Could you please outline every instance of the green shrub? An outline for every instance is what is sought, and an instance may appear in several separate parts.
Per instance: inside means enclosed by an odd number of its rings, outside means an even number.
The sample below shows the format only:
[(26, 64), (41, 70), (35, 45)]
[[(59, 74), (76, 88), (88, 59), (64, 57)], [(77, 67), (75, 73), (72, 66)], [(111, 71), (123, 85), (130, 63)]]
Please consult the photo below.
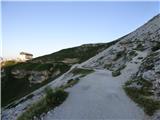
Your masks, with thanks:
[(139, 58), (136, 58), (140, 60), (145, 58), (141, 57), (138, 57)]
[(48, 70), (53, 67), (53, 64), (52, 64), (46, 63), (48, 64), (41, 64), (37, 65), (34, 69), (35, 71), (39, 71)]
[(119, 71), (123, 70), (126, 66), (125, 64), (123, 65), (118, 69)]
[(151, 84), (153, 83), (142, 78), (141, 78), (137, 80), (137, 84), (143, 85), (142, 86), (142, 88), (148, 88), (148, 89), (152, 87), (153, 84)]
[(57, 106), (63, 103), (63, 101), (67, 98), (68, 94), (67, 92), (66, 92), (62, 89), (59, 88), (54, 91), (56, 92), (53, 92), (53, 98), (52, 96), (54, 106)]
[(32, 70), (39, 65), (41, 64), (39, 63), (34, 63), (27, 62), (23, 63), (20, 63), (15, 66), (16, 69), (23, 70)]
[(19, 116), (17, 120), (31, 120), (35, 118), (35, 117), (39, 119), (40, 119), (40, 115), (44, 113), (46, 113), (50, 110), (55, 108), (57, 106), (63, 103), (63, 102), (67, 97), (68, 95), (69, 94), (62, 89), (59, 89), (53, 90), (50, 88), (46, 88), (46, 93), (45, 97), (44, 97), (37, 102), (31, 105), (31, 107), (29, 107), (24, 113), (23, 112), (21, 116)]
[(13, 102), (6, 107), (9, 109), (15, 107), (19, 104), (27, 100), (32, 98), (32, 97), (35, 95), (31, 94), (29, 95), (17, 102)]
[(71, 71), (74, 75), (82, 74), (80, 75), (86, 75), (91, 73), (95, 71), (94, 70), (84, 69), (80, 68), (76, 68)]
[(23, 63), (17, 64), (16, 69), (22, 70), (20, 69), (27, 70), (33, 70), (38, 71), (47, 70), (51, 68), (52, 66), (53, 68), (53, 64), (47, 63), (41, 64), (43, 63), (37, 63), (25, 62), (27, 63)]
[(105, 64), (104, 68), (108, 69), (112, 67), (112, 63), (107, 63), (109, 64)]
[(153, 62), (154, 64), (154, 54), (152, 54), (148, 56), (143, 60), (142, 64), (144, 68), (144, 69), (149, 70), (151, 70), (154, 66)]
[(67, 89), (65, 88), (71, 87), (79, 82), (80, 79), (78, 78), (74, 79), (70, 79), (66, 84), (61, 86), (62, 89)]
[(146, 80), (140, 77), (141, 78), (139, 78), (132, 80), (128, 80), (125, 84), (125, 86), (131, 85), (132, 83), (136, 83), (137, 85), (141, 85), (143, 87), (151, 88), (153, 84), (152, 83), (152, 82)]
[(121, 74), (120, 70), (117, 70), (112, 72), (112, 76), (115, 77), (119, 76)]
[(19, 120), (31, 120), (35, 119), (35, 117), (40, 119), (40, 115), (43, 113), (47, 112), (49, 109), (49, 107), (48, 107), (46, 102), (44, 98), (42, 99), (36, 103), (32, 104), (32, 106), (23, 113), (21, 113), (23, 114), (16, 119)]
[(160, 49), (160, 43), (157, 43), (156, 45), (151, 48), (153, 52), (154, 52)]
[(128, 87), (125, 86), (123, 87), (128, 96), (135, 102), (140, 106), (143, 108), (145, 113), (151, 116), (152, 115), (153, 115), (156, 110), (160, 109), (160, 101), (156, 101), (150, 98), (146, 97), (146, 95), (148, 95), (147, 91), (144, 92), (143, 90), (143, 92), (137, 89), (138, 88)]
[(139, 45), (138, 43), (136, 50), (143, 51), (144, 51), (144, 47), (141, 42)]
[(51, 88), (47, 87), (45, 90), (46, 96), (45, 95), (46, 99), (45, 97), (46, 101), (47, 104), (52, 104), (54, 101), (54, 96), (53, 98), (54, 95), (53, 90)]
[(125, 82), (125, 86), (127, 86), (131, 85), (134, 81), (133, 80), (129, 80)]
[(63, 90), (65, 89), (59, 88), (58, 88), (54, 90), (53, 90), (50, 88), (46, 88), (45, 91), (46, 95), (45, 98), (48, 105), (52, 105), (56, 106), (61, 104), (66, 98), (68, 95), (68, 93)]
[[(160, 101), (157, 101), (155, 100), (151, 97), (149, 97), (155, 95), (153, 94), (155, 93), (151, 92), (153, 84), (152, 83), (152, 82), (146, 80), (140, 77), (140, 78), (135, 79), (127, 81), (124, 86), (125, 87), (123, 87), (128, 96), (135, 102), (144, 109), (144, 112), (149, 115), (153, 115), (156, 110), (160, 109)], [(133, 84), (133, 83), (138, 85), (141, 86), (137, 88), (135, 87), (129, 86)]]
[(7, 67), (12, 66), (17, 64), (18, 62), (14, 60), (9, 60), (1, 63), (1, 67)]
[(131, 56), (137, 56), (137, 55), (136, 51), (130, 51), (129, 54)]
[(116, 56), (113, 60), (115, 61), (122, 57), (124, 55), (124, 51), (119, 51), (121, 52), (117, 52), (116, 55)]

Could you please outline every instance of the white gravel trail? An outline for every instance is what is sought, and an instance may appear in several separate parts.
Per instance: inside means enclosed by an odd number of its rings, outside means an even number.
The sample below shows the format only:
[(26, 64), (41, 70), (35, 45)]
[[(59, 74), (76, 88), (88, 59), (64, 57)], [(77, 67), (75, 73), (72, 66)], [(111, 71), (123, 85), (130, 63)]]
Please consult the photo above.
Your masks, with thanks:
[(133, 102), (128, 98), (124, 91), (122, 87), (123, 83), (128, 79), (127, 73), (132, 72), (133, 72), (132, 69), (134, 65), (130, 64), (128, 69), (124, 70), (122, 75), (118, 77), (112, 77), (111, 72), (109, 71), (102, 70), (98, 70), (95, 72), (87, 76), (80, 80), (80, 82), (71, 88), (68, 89), (69, 93), (70, 93), (69, 96), (63, 104), (51, 111), (43, 118), (44, 120), (63, 119), (72, 119), (76, 120), (79, 119), (91, 119), (89, 120), (98, 119), (114, 119), (118, 120), (122, 119), (133, 120), (143, 120), (145, 115), (142, 109), (141, 109)]

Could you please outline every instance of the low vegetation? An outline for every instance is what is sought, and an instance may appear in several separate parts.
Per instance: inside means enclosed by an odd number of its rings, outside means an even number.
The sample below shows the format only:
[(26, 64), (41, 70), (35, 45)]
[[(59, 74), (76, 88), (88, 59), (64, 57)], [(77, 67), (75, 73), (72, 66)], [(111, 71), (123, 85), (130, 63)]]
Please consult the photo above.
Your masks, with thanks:
[(88, 69), (76, 68), (72, 70), (71, 73), (75, 74), (73, 75), (79, 75), (77, 74), (83, 75), (83, 76), (91, 73), (95, 71), (90, 69)]
[(115, 61), (122, 57), (123, 57), (124, 53), (123, 51), (119, 51), (118, 53), (117, 51), (115, 58), (113, 60)]
[(146, 70), (150, 70), (154, 68), (154, 54), (150, 54), (152, 55), (148, 55), (144, 60), (142, 63), (144, 69)]
[(145, 50), (144, 45), (143, 47), (142, 43), (139, 43), (137, 46), (136, 50), (143, 51)]
[(104, 68), (108, 69), (112, 67), (112, 63), (107, 63), (109, 64), (105, 64), (104, 67)]
[(1, 65), (0, 65), (3, 69), (3, 67), (7, 67), (12, 66), (17, 64), (18, 62), (14, 60), (9, 60), (7, 61), (1, 62)]
[(112, 72), (112, 76), (115, 77), (119, 76), (121, 74), (120, 70), (117, 70)]
[(69, 68), (68, 67), (68, 65), (62, 62), (48, 63), (35, 63), (27, 62), (25, 63), (21, 63), (16, 65), (15, 67), (15, 69), (22, 70), (30, 71), (28, 70), (37, 71), (50, 70), (51, 68), (56, 69), (60, 69), (61, 70)]
[(46, 90), (46, 94), (45, 97), (44, 97), (40, 100), (37, 102), (33, 104), (23, 113), (21, 114), (23, 115), (19, 116), (17, 120), (31, 120), (36, 119), (34, 118), (40, 119), (41, 115), (46, 113), (50, 110), (56, 108), (54, 107), (58, 106), (63, 103), (63, 101), (67, 98), (68, 94), (67, 92), (66, 92), (62, 89), (58, 89), (52, 90), (51, 88), (47, 88)]
[(79, 82), (80, 79), (78, 78), (74, 79), (70, 79), (66, 84), (61, 86), (60, 88), (65, 89), (71, 87)]
[(130, 51), (126, 54), (126, 56), (125, 57), (127, 61), (131, 61), (134, 57), (138, 55), (138, 53), (134, 50)]
[[(38, 63), (33, 63), (27, 62), (25, 63), (18, 63), (14, 65), (6, 67), (5, 67), (4, 71), (5, 75), (2, 79), (1, 86), (2, 84), (2, 106), (5, 106), (13, 102), (14, 101), (19, 99), (30, 93), (35, 90), (50, 82), (56, 78), (61, 75), (68, 70), (69, 70), (70, 66), (66, 64), (62, 63), (58, 63), (48, 64), (49, 63), (44, 64)], [(37, 84), (31, 84), (28, 78), (29, 78), (30, 74), (28, 71), (33, 71), (31, 70), (37, 71), (41, 71), (46, 70), (51, 73), (52, 73), (57, 70), (61, 71), (60, 72), (59, 74), (53, 77), (52, 78), (52, 74), (48, 74), (50, 75), (48, 79), (41, 83)], [(28, 73), (25, 77), (21, 78), (15, 78), (12, 72), (14, 69), (19, 70), (25, 70), (24, 72)], [(7, 95), (6, 93), (7, 91)]]
[(134, 51), (130, 51), (129, 54), (129, 56), (133, 56), (133, 57), (138, 55), (136, 51), (132, 50)]
[(64, 49), (54, 53), (40, 57), (36, 57), (38, 58), (31, 60), (34, 62), (40, 61), (45, 63), (47, 61), (48, 63), (59, 62), (63, 61), (66, 58), (74, 59), (78, 59), (78, 61), (74, 63), (81, 63), (87, 60), (92, 57), (98, 53), (111, 46), (112, 45), (113, 45), (119, 41), (120, 40), (115, 40), (117, 41), (108, 42), (110, 43), (93, 44), (89, 44), (83, 45), (76, 47)]
[(142, 60), (143, 58), (144, 57), (139, 57), (136, 59)]
[(126, 68), (126, 64), (122, 64), (124, 65), (121, 65), (119, 69), (116, 71), (120, 71)]
[(160, 49), (160, 43), (159, 41), (156, 45), (151, 48), (153, 52), (154, 52)]
[[(152, 83), (147, 81), (143, 79), (140, 79), (136, 80), (130, 80), (125, 83), (124, 87), (123, 87), (127, 95), (135, 102), (140, 106), (143, 108), (145, 113), (151, 116), (152, 115), (153, 115), (156, 110), (160, 109), (160, 101), (155, 100), (151, 97), (153, 94), (151, 90), (152, 86)], [(132, 86), (133, 83), (137, 85), (138, 86), (140, 87)]]
[(35, 95), (31, 94), (29, 95), (17, 102), (13, 102), (7, 106), (8, 109), (12, 108), (25, 101), (32, 98), (32, 97)]
[[(67, 81), (67, 83), (54, 90), (53, 90), (49, 87), (48, 86), (45, 90), (45, 96), (37, 102), (31, 105), (31, 107), (29, 107), (23, 114), (19, 116), (17, 120), (28, 120), (37, 119), (41, 119), (42, 114), (46, 114), (49, 110), (53, 110), (56, 106), (58, 106), (64, 102), (67, 97), (69, 93), (65, 91), (63, 91), (67, 88), (71, 87), (79, 82), (80, 79), (78, 78), (74, 79), (71, 79)], [(29, 97), (28, 95), (27, 99)]]

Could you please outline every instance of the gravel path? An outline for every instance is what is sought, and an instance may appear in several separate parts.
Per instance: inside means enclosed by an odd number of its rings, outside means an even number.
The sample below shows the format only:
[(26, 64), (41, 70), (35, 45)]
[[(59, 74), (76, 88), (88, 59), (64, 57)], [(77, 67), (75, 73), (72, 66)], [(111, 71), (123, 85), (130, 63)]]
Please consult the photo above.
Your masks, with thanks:
[[(44, 118), (44, 120), (63, 119), (92, 119), (120, 119), (135, 120), (140, 120), (144, 119), (144, 114), (142, 110), (134, 103), (128, 98), (122, 88), (122, 84), (124, 83), (125, 79), (127, 79), (126, 74), (122, 75), (118, 77), (112, 77), (111, 72), (109, 71), (99, 70), (87, 76), (80, 80), (80, 82), (71, 88), (68, 89), (69, 93), (70, 93), (69, 96), (63, 104), (52, 111), (49, 112)], [(127, 74), (127, 69), (126, 72)]]

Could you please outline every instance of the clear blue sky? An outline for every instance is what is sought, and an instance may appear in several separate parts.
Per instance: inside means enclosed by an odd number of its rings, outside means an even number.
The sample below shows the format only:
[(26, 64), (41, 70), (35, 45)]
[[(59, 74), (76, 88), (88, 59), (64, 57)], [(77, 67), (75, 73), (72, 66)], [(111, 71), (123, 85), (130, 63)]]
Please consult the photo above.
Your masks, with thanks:
[(155, 15), (159, 13), (159, 7), (160, 7), (158, 2), (2, 2), (2, 29), (3, 51), (3, 57), (15, 57), (22, 51), (33, 53), (35, 57), (55, 52), (56, 51), (65, 48), (76, 46), (87, 43), (96, 43), (107, 42), (112, 41), (134, 30), (138, 27), (142, 25)]

